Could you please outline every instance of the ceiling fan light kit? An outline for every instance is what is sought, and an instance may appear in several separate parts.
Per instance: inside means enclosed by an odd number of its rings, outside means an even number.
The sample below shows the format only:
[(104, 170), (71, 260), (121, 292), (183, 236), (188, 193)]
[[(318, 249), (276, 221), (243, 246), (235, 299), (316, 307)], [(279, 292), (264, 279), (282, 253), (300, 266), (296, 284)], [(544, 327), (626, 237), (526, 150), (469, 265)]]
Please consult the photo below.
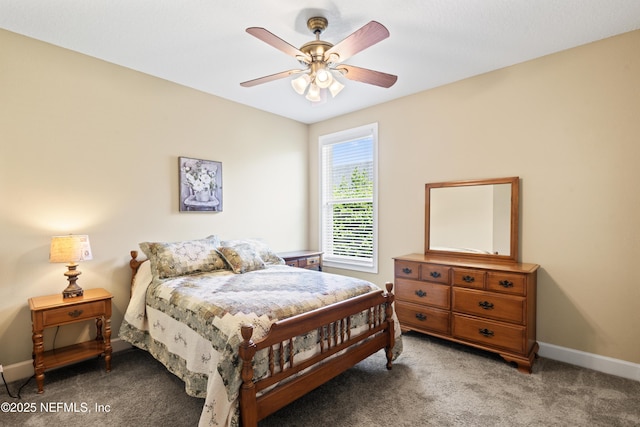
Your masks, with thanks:
[(390, 33), (383, 25), (375, 21), (370, 22), (335, 45), (320, 39), (320, 35), (328, 27), (328, 21), (322, 17), (312, 17), (307, 22), (307, 27), (317, 38), (305, 44), (298, 49), (273, 34), (264, 28), (252, 27), (245, 29), (248, 33), (296, 59), (306, 68), (289, 70), (241, 83), (242, 87), (249, 87), (287, 77), (293, 74), (301, 74), (290, 82), (295, 91), (313, 103), (325, 101), (327, 90), (333, 98), (338, 95), (344, 87), (336, 76), (342, 76), (348, 79), (387, 88), (392, 86), (397, 81), (397, 76), (372, 70), (342, 64), (342, 61), (388, 37)]

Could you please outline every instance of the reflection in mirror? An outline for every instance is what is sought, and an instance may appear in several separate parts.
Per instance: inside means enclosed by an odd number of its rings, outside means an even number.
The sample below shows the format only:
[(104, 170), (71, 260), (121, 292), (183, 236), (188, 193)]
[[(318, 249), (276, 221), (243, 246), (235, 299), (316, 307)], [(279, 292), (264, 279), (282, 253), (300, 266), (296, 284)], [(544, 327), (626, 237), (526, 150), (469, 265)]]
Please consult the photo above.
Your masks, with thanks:
[(447, 251), (510, 255), (510, 198), (511, 186), (506, 184), (440, 188), (431, 189), (431, 202), (430, 223), (431, 227), (430, 244), (430, 249)]
[(503, 258), (516, 261), (517, 257), (518, 191), (519, 179), (515, 177), (486, 180), (449, 182), (426, 185), (426, 208), (426, 253), (445, 252), (488, 258)]

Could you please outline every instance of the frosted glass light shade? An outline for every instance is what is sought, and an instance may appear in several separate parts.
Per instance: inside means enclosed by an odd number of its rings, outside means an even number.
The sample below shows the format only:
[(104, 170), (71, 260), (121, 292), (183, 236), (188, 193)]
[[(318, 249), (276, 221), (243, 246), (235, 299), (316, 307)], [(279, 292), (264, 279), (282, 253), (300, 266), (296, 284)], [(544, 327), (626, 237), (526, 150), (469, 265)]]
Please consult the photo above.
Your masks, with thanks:
[(330, 86), (333, 81), (333, 77), (329, 71), (323, 68), (321, 68), (316, 72), (315, 81), (316, 85), (321, 88), (326, 88)]
[(294, 79), (291, 82), (293, 88), (298, 94), (303, 95), (306, 89), (310, 82), (310, 76), (306, 73), (305, 73)]
[(333, 83), (329, 86), (329, 90), (332, 96), (333, 97), (337, 96), (344, 87), (345, 86), (336, 79), (333, 79)]
[(319, 102), (322, 100), (320, 94), (320, 88), (315, 84), (311, 84), (307, 93), (306, 98), (310, 101), (315, 102)]

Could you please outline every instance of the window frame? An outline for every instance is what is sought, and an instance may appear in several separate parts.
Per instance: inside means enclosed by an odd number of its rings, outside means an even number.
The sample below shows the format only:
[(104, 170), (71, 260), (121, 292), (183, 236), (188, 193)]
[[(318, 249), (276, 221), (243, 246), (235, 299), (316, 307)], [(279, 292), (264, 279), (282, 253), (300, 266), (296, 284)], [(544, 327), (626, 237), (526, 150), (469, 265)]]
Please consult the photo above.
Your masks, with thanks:
[[(358, 127), (319, 136), (318, 140), (319, 188), (319, 240), (320, 248), (323, 252), (323, 266), (378, 274), (378, 166), (378, 123), (372, 123)], [(373, 159), (372, 172), (373, 187), (372, 202), (373, 220), (372, 235), (372, 255), (370, 261), (360, 260), (333, 255), (327, 249), (325, 236), (332, 233), (325, 233), (325, 186), (323, 146), (347, 142), (371, 136), (372, 142)]]

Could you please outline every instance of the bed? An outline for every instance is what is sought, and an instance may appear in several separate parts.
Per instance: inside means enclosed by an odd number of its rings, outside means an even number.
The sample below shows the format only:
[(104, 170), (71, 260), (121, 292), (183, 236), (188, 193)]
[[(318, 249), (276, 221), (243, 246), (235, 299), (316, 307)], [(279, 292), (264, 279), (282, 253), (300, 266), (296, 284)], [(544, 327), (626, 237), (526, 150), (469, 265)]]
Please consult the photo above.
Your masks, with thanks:
[(400, 328), (396, 326), (391, 282), (384, 290), (364, 280), (333, 274), (289, 267), (264, 243), (251, 239), (222, 241), (214, 235), (204, 239), (181, 242), (144, 242), (139, 245), (147, 259), (138, 260), (138, 251), (131, 251), (132, 284), (131, 297), (119, 334), (121, 339), (147, 351), (183, 381), (187, 394), (205, 399), (199, 425), (255, 426), (262, 419), (380, 350), (385, 352), (387, 369), (391, 369), (393, 360), (401, 353)]

